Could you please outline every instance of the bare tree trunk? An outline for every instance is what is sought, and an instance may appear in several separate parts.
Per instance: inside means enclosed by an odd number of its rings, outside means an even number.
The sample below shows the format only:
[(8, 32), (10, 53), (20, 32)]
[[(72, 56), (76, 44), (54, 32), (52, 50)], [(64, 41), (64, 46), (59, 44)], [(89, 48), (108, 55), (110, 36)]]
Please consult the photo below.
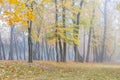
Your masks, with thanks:
[(89, 35), (88, 44), (88, 48), (86, 58), (86, 62), (89, 62), (90, 48), (91, 42), (91, 36), (92, 38), (91, 34), (92, 36), (93, 26), (93, 22), (95, 15), (95, 9), (93, 9), (92, 13), (92, 17), (90, 23)]
[(3, 59), (6, 60), (6, 56), (4, 46), (2, 40), (1, 42), (2, 51), (3, 55)]
[(47, 55), (47, 60), (51, 60), (50, 59), (49, 50), (48, 52), (49, 48), (48, 50), (49, 47), (47, 43), (47, 41), (45, 41), (45, 44), (46, 48), (45, 46)]
[[(93, 55), (94, 53), (93, 57), (94, 55), (94, 60), (92, 61), (96, 62), (100, 62), (99, 61), (98, 49), (96, 45), (97, 44), (94, 40), (93, 42), (93, 46), (94, 44), (93, 49)], [(93, 29), (93, 39), (97, 39), (96, 38), (94, 30), (94, 27)]]
[(86, 62), (90, 62), (89, 61), (90, 50), (91, 40), (92, 28), (91, 26), (89, 29), (89, 35), (88, 42), (87, 53), (86, 58)]
[(35, 47), (33, 51), (33, 60), (37, 60), (37, 43), (35, 43), (34, 46)]
[(23, 46), (24, 52), (24, 60), (26, 60), (26, 45), (25, 36), (23, 32), (23, 40), (24, 48)]
[(61, 63), (63, 60), (63, 53), (62, 42), (60, 36), (58, 36), (59, 46), (60, 59)]
[(117, 44), (117, 31), (115, 31), (114, 42), (113, 50), (109, 57), (109, 60), (111, 60), (113, 55), (117, 52), (116, 51), (117, 46), (116, 48)]
[(19, 52), (17, 46), (19, 43), (16, 38), (16, 36), (18, 35), (14, 34), (14, 49), (16, 56), (17, 61), (19, 58), (18, 56)]
[(9, 58), (7, 59), (11, 60), (15, 59), (13, 57), (13, 39), (14, 35), (13, 30), (14, 32), (14, 27), (15, 26), (11, 27), (10, 38), (10, 45)]
[(1, 40), (1, 34), (0, 36), (0, 60), (2, 60), (2, 51)]
[(101, 62), (105, 61), (106, 49), (105, 48), (106, 42), (107, 30), (107, 6), (108, 0), (105, 0), (104, 7), (104, 30), (102, 43), (102, 47), (101, 51), (100, 60)]
[(1, 54), (2, 52), (3, 60), (6, 60), (5, 51), (4, 47), (1, 36), (1, 32), (0, 34), (0, 40), (1, 52), (0, 50)]
[(22, 60), (22, 47), (21, 46), (23, 45), (19, 44), (18, 46), (19, 50), (19, 59)]
[(42, 51), (41, 60), (44, 60), (44, 42), (42, 37), (42, 39), (41, 50)]
[(40, 60), (40, 55), (41, 57), (40, 52), (40, 48), (41, 50), (40, 45), (40, 43), (39, 42), (37, 43), (38, 47), (38, 60)]
[(31, 63), (33, 62), (32, 55), (33, 55), (32, 52), (32, 33), (31, 35), (32, 29), (32, 21), (27, 22), (29, 23), (28, 32), (28, 51), (29, 55), (28, 58), (28, 62)]
[(18, 44), (16, 40), (15, 42), (15, 50), (17, 61), (19, 59), (18, 54), (19, 54), (18, 51), (17, 44)]
[(86, 43), (85, 38), (85, 28), (84, 26), (84, 30), (83, 39), (83, 62), (85, 59), (85, 49), (86, 51), (85, 46), (86, 48), (85, 43)]

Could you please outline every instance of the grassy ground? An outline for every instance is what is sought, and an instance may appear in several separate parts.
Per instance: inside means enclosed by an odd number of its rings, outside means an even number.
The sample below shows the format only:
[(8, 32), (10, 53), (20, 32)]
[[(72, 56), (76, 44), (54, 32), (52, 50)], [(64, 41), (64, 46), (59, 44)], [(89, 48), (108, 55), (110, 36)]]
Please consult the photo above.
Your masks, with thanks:
[(71, 62), (65, 63), (47, 62), (36, 61), (32, 64), (27, 64), (27, 62), (21, 61), (0, 61), (0, 80), (120, 80), (120, 65), (118, 64), (103, 64), (87, 63), (75, 63)]

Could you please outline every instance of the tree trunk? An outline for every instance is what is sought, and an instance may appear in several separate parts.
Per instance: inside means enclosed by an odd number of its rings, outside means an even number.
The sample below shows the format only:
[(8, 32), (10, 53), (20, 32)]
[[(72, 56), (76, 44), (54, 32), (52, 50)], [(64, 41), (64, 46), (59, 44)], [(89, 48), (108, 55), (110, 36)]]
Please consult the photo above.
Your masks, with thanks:
[[(75, 58), (75, 62), (83, 62), (83, 59), (79, 52), (77, 44), (74, 43), (74, 48)], [(78, 35), (76, 35), (73, 37), (79, 41), (78, 37), (79, 34), (79, 30), (80, 18), (80, 11), (77, 15), (77, 20), (76, 25), (78, 26), (75, 26), (75, 30), (73, 30), (74, 34), (78, 34)], [(80, 9), (82, 9), (83, 4), (84, 0), (81, 0), (80, 5)]]
[[(63, 4), (64, 4), (64, 1), (62, 0), (62, 22), (63, 28), (66, 28), (65, 23), (66, 19), (65, 21), (66, 14), (65, 16), (65, 8)], [(66, 49), (67, 45), (66, 47), (66, 42), (67, 41), (63, 40), (63, 57), (62, 55), (63, 60), (61, 61), (66, 62)], [(64, 31), (64, 35), (66, 36), (66, 31)]]
[(88, 42), (87, 53), (86, 58), (86, 62), (90, 62), (89, 61), (90, 50), (91, 40), (92, 28), (91, 26), (89, 29), (89, 35)]
[[(55, 0), (55, 12), (56, 10), (55, 15), (55, 25), (56, 29), (55, 27), (55, 32), (56, 36), (55, 34), (56, 38), (55, 48), (56, 52), (56, 58), (57, 62), (59, 62), (59, 58), (58, 47), (58, 37), (57, 33), (58, 31), (57, 32), (58, 24), (58, 13), (57, 0)], [(61, 49), (61, 48), (60, 47), (60, 49)]]
[(2, 60), (2, 51), (1, 40), (1, 34), (0, 36), (0, 60)]
[(108, 0), (105, 0), (104, 7), (104, 30), (102, 43), (102, 47), (101, 51), (100, 60), (101, 62), (105, 61), (106, 49), (105, 48), (106, 42), (107, 30), (107, 6)]
[(23, 35), (23, 40), (24, 48), (23, 46), (24, 54), (24, 60), (26, 60), (26, 42), (24, 32)]
[(18, 44), (16, 40), (15, 42), (15, 51), (17, 60), (19, 60), (18, 53), (19, 55), (17, 45)]
[(93, 26), (93, 22), (95, 15), (95, 7), (92, 12), (92, 17), (90, 23), (89, 35), (88, 44), (88, 48), (86, 58), (86, 62), (89, 62), (90, 48), (91, 42), (91, 36), (92, 38), (91, 34), (92, 36)]
[(86, 55), (85, 49), (86, 51), (85, 46), (86, 48), (85, 43), (86, 43), (85, 38), (85, 27), (84, 29), (83, 40), (83, 62), (85, 59), (85, 53)]
[(9, 58), (7, 59), (12, 60), (13, 60), (13, 39), (14, 35), (13, 37), (14, 33), (13, 35), (14, 27), (15, 26), (11, 27), (10, 38), (10, 45)]
[(32, 21), (29, 21), (28, 24), (29, 24), (28, 31), (28, 54), (29, 52), (28, 58), (28, 62), (31, 63), (33, 62), (32, 54), (33, 56), (32, 51), (32, 33), (31, 35), (32, 29)]
[[(93, 61), (95, 62), (99, 62), (99, 58), (98, 51), (98, 47), (95, 45), (97, 44), (94, 40), (93, 42), (93, 46), (94, 44), (93, 49), (93, 55), (94, 57)], [(97, 40), (96, 39), (95, 32), (94, 31), (94, 27), (93, 30), (93, 39)]]

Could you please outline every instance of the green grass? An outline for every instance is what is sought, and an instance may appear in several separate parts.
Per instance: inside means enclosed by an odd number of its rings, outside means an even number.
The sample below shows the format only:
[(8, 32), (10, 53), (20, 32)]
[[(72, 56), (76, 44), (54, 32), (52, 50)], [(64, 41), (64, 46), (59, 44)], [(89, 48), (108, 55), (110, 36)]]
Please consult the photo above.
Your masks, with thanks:
[(47, 62), (36, 61), (32, 64), (28, 64), (27, 62), (23, 61), (0, 61), (0, 80), (120, 80), (120, 65), (118, 64), (103, 64), (87, 63), (75, 63), (71, 62), (65, 63)]

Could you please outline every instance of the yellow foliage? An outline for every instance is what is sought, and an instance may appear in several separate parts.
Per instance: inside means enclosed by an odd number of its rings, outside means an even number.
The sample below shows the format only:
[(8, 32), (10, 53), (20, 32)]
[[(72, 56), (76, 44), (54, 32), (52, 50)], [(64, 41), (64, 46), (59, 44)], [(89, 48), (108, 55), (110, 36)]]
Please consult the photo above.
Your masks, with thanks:
[(63, 39), (67, 38), (66, 37), (62, 32), (57, 32), (57, 35), (61, 37)]
[(0, 0), (0, 4), (3, 4), (5, 2), (2, 0)]
[(51, 2), (51, 0), (42, 0), (43, 3)]
[(9, 13), (6, 9), (4, 12), (4, 15), (9, 15)]
[(13, 26), (13, 24), (12, 20), (8, 20), (8, 24), (11, 26)]
[(19, 22), (21, 20), (16, 16), (14, 16), (13, 19), (14, 22)]
[(24, 2), (19, 3), (21, 4), (21, 9), (25, 9), (26, 6)]
[(57, 27), (57, 30), (62, 31), (68, 31), (70, 32), (74, 29), (70, 28), (63, 28), (59, 27), (58, 29)]
[(21, 22), (23, 26), (28, 26), (28, 22), (24, 20)]
[(24, 11), (26, 7), (25, 3), (23, 2), (19, 2), (19, 6), (15, 7), (15, 10), (19, 12)]
[(80, 44), (79, 43), (77, 39), (73, 39), (74, 44), (76, 45)]
[(54, 44), (56, 42), (56, 38), (52, 39), (47, 42), (50, 44)]
[(72, 6), (72, 1), (71, 0), (67, 2), (65, 2), (64, 1), (63, 6), (68, 7), (68, 8)]
[[(24, 2), (17, 0), (5, 0), (11, 5), (12, 4), (13, 5), (17, 5), (19, 6), (15, 6), (14, 11), (7, 11), (9, 10), (4, 11), (4, 16), (5, 14), (7, 21), (8, 19), (8, 23), (11, 27), (12, 26), (16, 23), (20, 23), (25, 26), (29, 26), (28, 25), (27, 21), (32, 20), (30, 21), (34, 20), (34, 15), (33, 11), (30, 7), (28, 8), (25, 4)], [(2, 3), (2, 0), (0, 0), (0, 3)], [(34, 0), (30, 0), (32, 1)]]
[(8, 0), (9, 4), (17, 5), (19, 3), (18, 0)]
[(30, 0), (30, 2), (33, 2), (35, 0)]
[(24, 18), (24, 14), (19, 14), (20, 21), (21, 20), (25, 19)]
[(27, 14), (27, 19), (30, 20), (34, 20), (34, 15), (32, 11), (28, 11)]

